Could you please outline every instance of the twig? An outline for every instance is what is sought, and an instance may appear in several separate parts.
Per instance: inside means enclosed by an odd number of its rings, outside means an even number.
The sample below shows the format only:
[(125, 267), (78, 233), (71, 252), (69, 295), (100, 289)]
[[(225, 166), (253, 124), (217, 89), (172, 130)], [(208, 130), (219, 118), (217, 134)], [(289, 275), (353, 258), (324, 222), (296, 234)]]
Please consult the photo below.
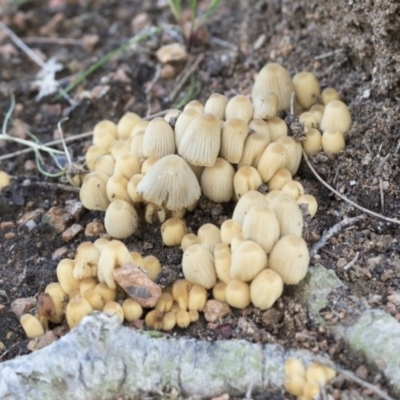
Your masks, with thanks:
[(385, 392), (374, 385), (367, 382), (356, 376), (353, 372), (337, 367), (334, 363), (323, 358), (317, 358), (316, 360), (317, 362), (334, 370), (339, 374), (340, 374), (348, 380), (356, 383), (360, 386), (370, 390), (380, 397), (379, 398), (386, 400), (395, 400)]
[(68, 45), (83, 46), (83, 41), (79, 39), (66, 38), (38, 37), (26, 37), (21, 39), (26, 43), (51, 44), (64, 45)]
[(356, 253), (353, 259), (347, 264), (343, 267), (343, 270), (347, 271), (348, 270), (355, 264), (359, 257), (359, 252), (356, 252)]
[(334, 55), (339, 53), (344, 52), (344, 49), (338, 49), (336, 50), (319, 55), (314, 57), (314, 60), (320, 60)]
[[(28, 153), (33, 151), (33, 149), (29, 147), (29, 148), (24, 149), (11, 153), (0, 156), (0, 161), (18, 156), (19, 155)], [(68, 137), (63, 140), (67, 143), (71, 142), (89, 137), (94, 133), (90, 131), (84, 133)], [(62, 139), (58, 139), (43, 144), (42, 146), (45, 147), (53, 146), (55, 145), (62, 144)], [(60, 154), (64, 154), (64, 152), (53, 149), (51, 150), (54, 152)], [(1, 135), (0, 136), (0, 140), (3, 139)], [(29, 142), (29, 146), (30, 144), (32, 142)]]
[(55, 187), (64, 191), (72, 192), (75, 193), (79, 193), (81, 188), (68, 185), (57, 183), (50, 182), (44, 181), (46, 182), (37, 181), (39, 182), (31, 182), (31, 184), (39, 187), (43, 187), (46, 188), (51, 187)]
[(201, 53), (195, 60), (190, 67), (185, 70), (184, 71), (183, 75), (179, 78), (177, 83), (174, 89), (169, 97), (169, 102), (173, 102), (184, 84), (191, 75), (197, 68), (200, 63), (203, 59), (205, 54)]
[(149, 115), (142, 119), (146, 120), (150, 120), (154, 118), (166, 115), (168, 112), (173, 110), (175, 109), (166, 109), (168, 110), (163, 110), (156, 113), (152, 114)]
[(322, 184), (339, 197), (343, 200), (365, 213), (375, 217), (391, 223), (400, 224), (400, 220), (392, 218), (386, 217), (382, 215), (369, 210), (359, 205), (340, 193), (323, 180), (312, 166), (308, 157), (303, 149), (303, 156), (308, 166), (315, 176)]
[(151, 92), (153, 88), (159, 79), (161, 74), (161, 67), (162, 66), (158, 65), (154, 76), (152, 80), (148, 86), (145, 91), (146, 96), (147, 106), (146, 117), (150, 115), (151, 109), (151, 104), (152, 96)]
[(381, 206), (381, 210), (383, 214), (384, 212), (384, 208), (385, 210), (384, 203), (384, 199), (383, 182), (382, 177), (379, 178), (380, 184), (380, 192)]
[(320, 240), (313, 245), (309, 255), (313, 258), (321, 248), (324, 247), (328, 240), (336, 234), (340, 232), (343, 228), (353, 224), (360, 220), (366, 217), (362, 215), (352, 218), (345, 217), (343, 220), (336, 224), (327, 231), (325, 231)]

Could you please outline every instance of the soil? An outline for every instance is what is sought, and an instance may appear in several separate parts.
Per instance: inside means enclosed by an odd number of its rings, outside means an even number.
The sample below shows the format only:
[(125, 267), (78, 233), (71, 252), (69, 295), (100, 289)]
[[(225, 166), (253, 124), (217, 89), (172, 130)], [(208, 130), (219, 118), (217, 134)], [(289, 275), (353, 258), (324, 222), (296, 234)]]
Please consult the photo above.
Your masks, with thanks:
[[(346, 138), (346, 149), (337, 156), (329, 157), (322, 152), (309, 158), (322, 178), (343, 194), (361, 206), (391, 218), (398, 218), (400, 209), (400, 132), (398, 99), (368, 92), (371, 82), (353, 64), (350, 56), (344, 52), (334, 53), (295, 20), (296, 16), (283, 18), (275, 2), (259, 1), (249, 7), (246, 1), (235, 0), (223, 3), (210, 18), (206, 26), (208, 38), (204, 40), (200, 34), (192, 42), (187, 63), (175, 64), (177, 72), (185, 72), (199, 55), (204, 57), (192, 75), (199, 90), (196, 98), (203, 103), (212, 92), (219, 92), (231, 97), (237, 93), (249, 95), (255, 73), (268, 61), (279, 62), (293, 74), (303, 70), (314, 72), (323, 87), (334, 87), (349, 106), (354, 123)], [(178, 92), (177, 99), (168, 99), (177, 85), (177, 79), (155, 79), (160, 66), (155, 54), (160, 45), (181, 39), (180, 31), (164, 1), (60, 1), (23, 2), (18, 6), (10, 6), (8, 2), (0, 2), (1, 20), (32, 48), (47, 59), (54, 56), (65, 67), (56, 75), (66, 87), (74, 73), (85, 69), (136, 34), (139, 13), (151, 25), (171, 24), (174, 29), (155, 36), (106, 63), (91, 74), (70, 95), (80, 103), (69, 114), (69, 120), (62, 124), (66, 137), (91, 130), (100, 119), (118, 120), (127, 109), (143, 116), (173, 107), (192, 90), (189, 79)], [(13, 176), (12, 185), (0, 192), (0, 303), (6, 307), (0, 313), (0, 362), (28, 353), (26, 337), (10, 306), (16, 299), (39, 296), (48, 283), (56, 280), (55, 270), (60, 256), (73, 258), (77, 247), (83, 241), (97, 239), (82, 232), (68, 241), (37, 212), (33, 224), (23, 225), (18, 222), (27, 212), (54, 207), (65, 209), (67, 201), (79, 199), (78, 192), (38, 173), (32, 152), (0, 161), (0, 168)], [(335, 271), (346, 286), (340, 304), (348, 313), (354, 306), (354, 298), (362, 299), (371, 306), (385, 310), (400, 320), (400, 306), (389, 299), (391, 294), (400, 290), (400, 263), (397, 225), (367, 216), (333, 236), (313, 261)], [(252, 308), (232, 313), (217, 324), (209, 324), (203, 319), (184, 330), (176, 329), (174, 335), (187, 335), (206, 340), (240, 338), (258, 342), (278, 343), (288, 347), (308, 349), (316, 353), (327, 353), (337, 362), (369, 382), (388, 390), (383, 377), (329, 334), (325, 328), (311, 321), (305, 308), (293, 300), (289, 288), (268, 313)], [(36, 101), (37, 92), (32, 85), (39, 68), (0, 31), (1, 112), (4, 116), (10, 105), (10, 92), (14, 93), (17, 104), (13, 112), (14, 133), (21, 133), (20, 122), (25, 123), (43, 144), (58, 137), (57, 124), (70, 105), (64, 100), (54, 101), (52, 95)], [(345, 218), (360, 215), (359, 211), (321, 185), (303, 160), (297, 176), (307, 191), (318, 199), (319, 211), (307, 227), (306, 238), (310, 247), (328, 229)], [(159, 282), (166, 285), (181, 275), (181, 251), (177, 248), (167, 248), (162, 245), (158, 225), (143, 224), (139, 234), (124, 241), (130, 249), (157, 256), (164, 267)], [(220, 223), (231, 216), (233, 204), (218, 205), (202, 198), (196, 210), (186, 216), (187, 224), (194, 232), (205, 222)], [(338, 378), (327, 390), (337, 398), (344, 392), (374, 398), (373, 393)], [(73, 221), (85, 227), (92, 221), (102, 222), (102, 213), (82, 210)], [(69, 144), (74, 159), (79, 163), (90, 142), (89, 138)], [(23, 149), (21, 145), (0, 142), (0, 156)], [(57, 166), (44, 154), (46, 170), (57, 173)], [(97, 35), (98, 40), (92, 49), (87, 35)], [(275, 398), (289, 398), (282, 390)], [(65, 38), (74, 39), (66, 44)]]

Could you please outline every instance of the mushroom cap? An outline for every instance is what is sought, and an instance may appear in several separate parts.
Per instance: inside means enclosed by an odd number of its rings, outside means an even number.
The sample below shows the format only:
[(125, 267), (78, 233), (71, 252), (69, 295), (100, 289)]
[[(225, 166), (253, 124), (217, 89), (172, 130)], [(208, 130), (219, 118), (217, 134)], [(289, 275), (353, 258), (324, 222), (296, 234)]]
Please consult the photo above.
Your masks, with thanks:
[(201, 189), (195, 174), (185, 160), (176, 155), (168, 155), (158, 160), (143, 178), (138, 185), (137, 190), (145, 200), (159, 205), (163, 205), (168, 209), (173, 211), (187, 207), (195, 203), (201, 197)]
[(190, 123), (185, 132), (178, 148), (179, 154), (187, 161), (194, 165), (209, 166), (214, 166), (220, 150), (221, 138), (221, 122), (214, 114), (200, 114)]
[(278, 111), (283, 110), (289, 111), (290, 105), (291, 93), (295, 91), (292, 82), (289, 72), (283, 67), (276, 63), (269, 63), (262, 68), (255, 80), (252, 91), (252, 98), (254, 99), (259, 95), (265, 92), (275, 92), (279, 99)]

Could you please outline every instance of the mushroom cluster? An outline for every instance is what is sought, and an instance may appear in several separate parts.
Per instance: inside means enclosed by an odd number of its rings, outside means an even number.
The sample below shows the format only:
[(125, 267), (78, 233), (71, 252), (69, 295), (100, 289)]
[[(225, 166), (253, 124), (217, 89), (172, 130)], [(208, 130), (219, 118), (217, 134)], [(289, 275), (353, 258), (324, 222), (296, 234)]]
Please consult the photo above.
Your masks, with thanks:
[[(252, 304), (263, 310), (270, 308), (282, 293), (284, 284), (293, 285), (305, 277), (309, 262), (309, 253), (302, 235), (304, 215), (314, 216), (318, 207), (316, 199), (306, 193), (300, 182), (293, 179), (299, 167), (303, 149), (309, 154), (322, 149), (328, 153), (340, 151), (344, 145), (344, 134), (350, 129), (351, 119), (349, 111), (334, 89), (328, 88), (320, 92), (320, 85), (313, 73), (301, 72), (292, 77), (281, 65), (270, 63), (258, 73), (252, 92), (252, 100), (240, 94), (230, 99), (219, 93), (212, 94), (203, 105), (197, 100), (189, 102), (182, 110), (169, 110), (164, 118), (158, 117), (148, 121), (130, 111), (116, 123), (105, 119), (94, 126), (92, 143), (85, 155), (89, 172), (84, 178), (80, 193), (81, 202), (88, 209), (105, 211), (105, 229), (113, 239), (127, 238), (138, 230), (139, 216), (142, 212), (147, 223), (161, 222), (161, 237), (166, 246), (182, 246), (182, 268), (185, 279), (177, 281), (171, 288), (166, 288), (152, 311), (145, 313), (145, 322), (150, 328), (170, 330), (175, 325), (183, 327), (198, 319), (198, 313), (203, 310), (210, 289), (215, 299), (240, 309)], [(59, 282), (50, 284), (46, 289), (46, 308), (41, 306), (37, 321), (45, 328), (48, 321), (60, 323), (66, 313), (68, 325), (72, 327), (93, 310), (112, 312), (129, 321), (140, 318), (143, 312), (142, 306), (129, 296), (119, 294), (114, 272), (122, 265), (132, 263), (147, 271), (148, 277), (155, 280), (161, 269), (159, 261), (153, 255), (143, 258), (139, 253), (132, 253), (118, 240), (100, 239), (93, 243), (85, 242), (78, 247), (75, 260), (62, 260), (57, 268)], [(193, 211), (202, 195), (217, 203), (233, 201), (237, 203), (231, 219), (225, 220), (220, 227), (210, 224), (203, 225), (196, 234), (189, 230), (183, 218), (187, 211)], [(301, 141), (289, 136), (286, 122), (277, 115), (290, 109), (292, 93), (296, 94), (294, 108), (304, 126), (305, 140)], [(32, 325), (32, 318), (24, 317), (24, 324)], [(33, 321), (35, 335), (40, 331)]]
[(270, 308), (281, 295), (285, 284), (292, 285), (298, 284), (306, 275), (309, 263), (309, 253), (306, 243), (302, 237), (303, 215), (295, 198), (286, 193), (276, 190), (265, 195), (253, 190), (244, 194), (237, 203), (232, 218), (224, 221), (220, 229), (212, 224), (206, 224), (200, 227), (196, 236), (192, 233), (185, 235), (182, 240), (181, 245), (183, 251), (182, 268), (185, 279), (191, 283), (212, 290), (215, 299), (227, 303), (233, 307), (241, 309), (248, 307), (251, 303), (262, 310)]
[[(120, 240), (109, 240), (101, 238), (92, 243), (84, 242), (79, 245), (74, 260), (66, 258), (59, 262), (56, 270), (58, 282), (53, 282), (47, 285), (44, 292), (39, 297), (36, 316), (27, 313), (21, 317), (21, 324), (29, 338), (41, 336), (48, 327), (49, 322), (59, 324), (66, 318), (67, 324), (71, 329), (77, 325), (83, 317), (90, 314), (94, 311), (101, 311), (117, 315), (122, 324), (124, 319), (129, 322), (140, 319), (143, 313), (143, 307), (147, 305), (128, 295), (117, 284), (114, 278), (114, 271), (126, 263), (133, 263), (144, 271), (151, 280), (156, 280), (161, 270), (161, 265), (157, 258), (153, 256), (142, 257), (138, 252), (130, 252)], [(153, 305), (159, 300), (156, 298)]]
[(321, 364), (315, 362), (310, 364), (306, 369), (299, 359), (292, 358), (288, 358), (284, 365), (285, 378), (284, 383), (285, 389), (291, 394), (295, 396), (300, 400), (312, 400), (321, 394), (321, 388), (334, 378), (336, 374), (335, 370)]
[[(291, 78), (287, 70), (277, 64), (266, 64), (257, 77), (252, 91), (253, 101), (242, 95), (238, 95), (228, 100), (225, 96), (214, 92), (203, 105), (197, 100), (189, 102), (182, 111), (170, 110), (164, 118), (158, 117), (148, 121), (141, 119), (137, 114), (128, 112), (116, 124), (107, 120), (100, 121), (93, 129), (93, 143), (86, 153), (86, 162), (91, 172), (84, 178), (80, 193), (81, 201), (86, 208), (105, 211), (105, 228), (112, 237), (120, 239), (130, 236), (138, 227), (137, 210), (144, 208), (145, 219), (149, 222), (163, 222), (169, 218), (182, 218), (186, 212), (194, 209), (202, 193), (213, 202), (238, 201), (247, 191), (254, 190), (267, 183), (269, 191), (278, 189), (288, 193), (299, 193), (300, 202), (310, 202), (300, 184), (292, 179), (299, 167), (303, 149), (310, 154), (323, 148), (327, 153), (335, 153), (344, 147), (344, 134), (350, 128), (351, 118), (346, 105), (339, 100), (337, 92), (329, 87), (321, 92), (319, 82), (312, 73), (302, 72)], [(288, 135), (288, 128), (284, 120), (276, 116), (279, 111), (288, 109), (292, 92), (296, 92), (296, 110), (310, 110), (299, 115), (299, 120), (304, 125), (305, 140), (301, 142)], [(323, 104), (315, 104), (321, 97)]]

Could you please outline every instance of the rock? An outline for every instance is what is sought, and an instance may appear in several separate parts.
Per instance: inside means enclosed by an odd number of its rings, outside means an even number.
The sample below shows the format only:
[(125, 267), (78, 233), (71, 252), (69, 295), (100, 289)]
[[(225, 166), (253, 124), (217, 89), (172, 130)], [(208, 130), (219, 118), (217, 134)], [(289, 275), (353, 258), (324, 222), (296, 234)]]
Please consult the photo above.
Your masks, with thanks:
[(19, 318), (24, 314), (28, 312), (33, 309), (36, 305), (36, 300), (33, 296), (28, 298), (21, 298), (17, 299), (11, 303), (11, 307), (10, 308), (13, 313)]
[(28, 346), (27, 344), (27, 349), (32, 352), (39, 350), (43, 348), (56, 341), (57, 337), (52, 331), (48, 331), (43, 335), (33, 339), (29, 341)]
[(206, 303), (204, 310), (203, 309), (205, 319), (209, 322), (214, 322), (218, 320), (220, 318), (230, 313), (232, 311), (231, 310), (228, 304), (226, 303), (221, 302), (217, 300), (208, 300)]
[(68, 212), (61, 208), (57, 207), (52, 207), (44, 216), (43, 214), (42, 221), (43, 223), (47, 223), (55, 229), (58, 233), (62, 233), (67, 227), (70, 222), (72, 217), (71, 216)]
[(158, 60), (162, 63), (166, 63), (180, 61), (185, 61), (187, 58), (187, 53), (186, 49), (184, 45), (180, 43), (173, 43), (160, 47), (156, 53)]
[(73, 238), (83, 230), (83, 226), (79, 224), (73, 224), (73, 225), (65, 230), (62, 235), (62, 239), (65, 241), (69, 241)]
[(0, 314), (5, 310), (6, 306), (4, 304), (0, 304)]
[(68, 251), (68, 248), (64, 246), (62, 247), (57, 249), (53, 252), (52, 256), (52, 260), (56, 260), (61, 258), (65, 256), (65, 255)]
[(135, 299), (141, 306), (147, 308), (154, 307), (157, 302), (160, 298), (162, 293), (161, 287), (154, 282), (148, 277), (147, 273), (133, 263), (123, 264), (121, 268), (114, 270), (113, 275), (115, 280), (131, 298)]
[(282, 312), (279, 311), (273, 308), (271, 308), (263, 313), (262, 316), (262, 320), (265, 326), (271, 326), (276, 324), (281, 320), (282, 316)]
[(181, 398), (209, 398), (223, 393), (240, 398), (244, 398), (250, 387), (254, 393), (264, 393), (268, 399), (268, 390), (282, 390), (284, 378), (283, 364), (286, 358), (295, 357), (305, 364), (309, 364), (314, 357), (313, 353), (303, 350), (286, 350), (281, 346), (273, 344), (257, 344), (242, 340), (199, 341), (189, 338), (153, 338), (145, 332), (141, 333), (120, 325), (118, 318), (105, 313), (95, 313), (84, 320), (66, 336), (39, 351), (0, 364), (0, 398), (25, 398), (91, 400), (117, 398), (137, 398), (151, 397), (156, 387), (160, 392), (176, 388)]
[(83, 204), (79, 201), (75, 199), (70, 199), (72, 200), (67, 200), (65, 203), (65, 210), (73, 217), (75, 221), (78, 221), (79, 219), (82, 215), (84, 211), (84, 209)]
[(13, 221), (4, 221), (0, 223), (0, 230), (6, 230), (14, 228), (15, 225)]
[(33, 221), (38, 222), (38, 221), (44, 213), (45, 211), (42, 209), (35, 209), (37, 210), (30, 211), (22, 215), (17, 222), (17, 223), (20, 227), (24, 226), (27, 222), (33, 220)]
[(101, 235), (105, 233), (105, 229), (103, 224), (99, 222), (95, 221), (88, 224), (87, 225), (84, 232), (85, 236), (94, 237), (92, 236), (97, 236)]

